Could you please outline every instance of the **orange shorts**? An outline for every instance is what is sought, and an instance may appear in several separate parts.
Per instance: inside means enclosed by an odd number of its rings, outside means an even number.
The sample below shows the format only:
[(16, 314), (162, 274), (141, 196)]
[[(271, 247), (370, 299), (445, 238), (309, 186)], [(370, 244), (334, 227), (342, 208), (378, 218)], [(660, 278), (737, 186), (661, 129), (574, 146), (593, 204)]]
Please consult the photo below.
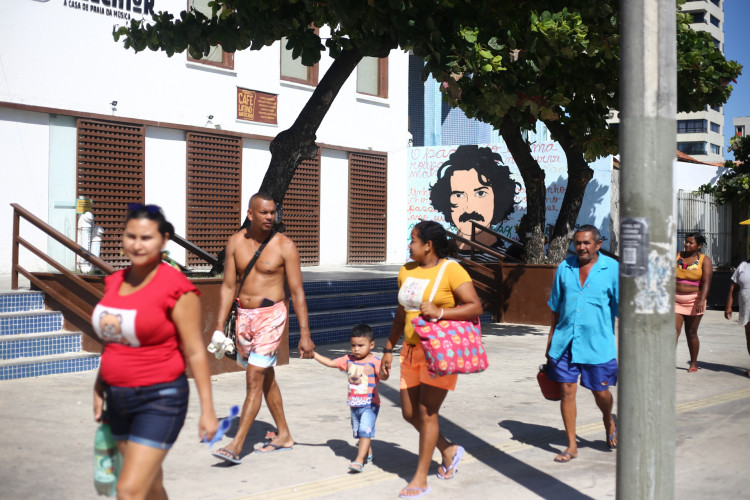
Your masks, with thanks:
[(455, 389), (458, 377), (458, 375), (433, 376), (428, 372), (423, 350), (420, 344), (415, 345), (404, 343), (400, 355), (400, 389), (402, 390), (417, 386), (421, 384), (429, 385), (451, 391)]

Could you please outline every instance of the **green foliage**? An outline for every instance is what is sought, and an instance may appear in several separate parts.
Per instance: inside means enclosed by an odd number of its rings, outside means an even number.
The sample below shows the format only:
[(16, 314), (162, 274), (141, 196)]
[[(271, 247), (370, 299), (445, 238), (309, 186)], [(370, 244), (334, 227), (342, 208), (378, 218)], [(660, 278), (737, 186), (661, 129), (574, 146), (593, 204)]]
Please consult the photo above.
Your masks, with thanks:
[[(446, 101), (464, 111), (468, 116), (493, 125), (497, 130), (507, 117), (522, 130), (533, 130), (537, 121), (559, 122), (582, 149), (587, 161), (618, 152), (617, 133), (606, 122), (610, 110), (618, 109), (620, 45), (618, 32), (619, 0), (544, 0), (536, 2), (521, 2), (506, 6), (499, 17), (479, 16), (474, 24), (460, 27), (459, 36), (443, 33), (449, 41), (441, 46), (449, 51), (438, 52), (428, 46), (420, 48), (427, 50), (425, 71), (442, 82)], [(678, 83), (678, 111), (694, 111), (725, 103), (732, 89), (730, 83), (741, 73), (741, 66), (733, 61), (728, 61), (714, 45), (710, 34), (691, 30), (689, 15), (677, 11)], [(503, 65), (484, 64), (496, 59)]]
[(750, 136), (734, 137), (730, 140), (729, 150), (734, 152), (735, 162), (730, 161), (726, 161), (724, 166), (730, 170), (719, 178), (715, 185), (705, 184), (699, 187), (698, 192), (713, 194), (718, 203), (723, 204), (730, 203), (735, 201), (745, 204), (750, 203)]
[(733, 88), (730, 82), (736, 83), (736, 79), (741, 73), (742, 66), (735, 61), (727, 60), (716, 46), (710, 33), (693, 31), (688, 25), (692, 20), (691, 15), (678, 11), (677, 20), (677, 58), (678, 76), (677, 83), (678, 111), (701, 111), (707, 106), (719, 106), (724, 104), (728, 99)]

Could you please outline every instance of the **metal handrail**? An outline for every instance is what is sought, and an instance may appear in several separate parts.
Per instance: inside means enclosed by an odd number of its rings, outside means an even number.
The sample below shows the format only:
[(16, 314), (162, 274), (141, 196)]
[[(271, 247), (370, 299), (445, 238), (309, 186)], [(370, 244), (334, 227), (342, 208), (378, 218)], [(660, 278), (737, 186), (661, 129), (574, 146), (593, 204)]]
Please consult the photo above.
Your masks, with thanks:
[(502, 241), (511, 245), (516, 246), (523, 250), (525, 249), (525, 246), (521, 243), (499, 233), (495, 231), (488, 227), (482, 225), (474, 221), (470, 221), (472, 225), (472, 241), (475, 237), (475, 228), (480, 228), (483, 232), (487, 232), (497, 237)]
[(20, 218), (24, 219), (72, 251), (77, 255), (82, 257), (107, 275), (115, 271), (115, 268), (100, 258), (94, 255), (74, 241), (69, 238), (16, 203), (11, 203), (13, 210), (12, 262), (11, 287), (14, 291), (18, 289), (18, 273), (31, 280), (31, 273), (19, 265), (18, 259), (19, 255), (18, 249), (21, 244), (83, 288), (98, 297), (102, 296), (101, 292), (74, 273), (66, 269), (60, 264), (47, 256), (40, 250), (24, 239), (19, 236), (20, 224)]
[(178, 235), (174, 234), (175, 235), (171, 235), (170, 240), (174, 242), (183, 248), (201, 258), (213, 266), (218, 262), (218, 258), (212, 255), (201, 248), (195, 245), (191, 242), (185, 239)]

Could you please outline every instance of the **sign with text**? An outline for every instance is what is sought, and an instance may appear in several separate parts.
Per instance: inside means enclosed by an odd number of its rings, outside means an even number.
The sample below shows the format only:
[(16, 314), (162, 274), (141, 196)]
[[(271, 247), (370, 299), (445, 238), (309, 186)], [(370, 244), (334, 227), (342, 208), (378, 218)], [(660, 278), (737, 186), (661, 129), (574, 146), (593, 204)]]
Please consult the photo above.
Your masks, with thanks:
[(262, 123), (277, 124), (277, 109), (278, 95), (237, 87), (237, 119)]

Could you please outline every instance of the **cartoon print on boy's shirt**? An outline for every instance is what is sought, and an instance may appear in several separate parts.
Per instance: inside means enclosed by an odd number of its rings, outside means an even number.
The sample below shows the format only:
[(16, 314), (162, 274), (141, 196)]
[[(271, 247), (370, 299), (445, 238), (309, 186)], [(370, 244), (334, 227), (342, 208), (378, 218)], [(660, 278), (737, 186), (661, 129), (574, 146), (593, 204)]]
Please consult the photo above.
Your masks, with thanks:
[(368, 377), (365, 373), (365, 367), (360, 365), (352, 364), (347, 368), (350, 394), (353, 395), (367, 395), (369, 383)]
[(348, 405), (352, 407), (359, 407), (368, 406), (372, 403), (373, 395), (375, 388), (375, 371), (372, 363), (360, 364), (349, 362), (347, 368), (347, 376), (349, 384)]
[(399, 304), (403, 306), (408, 311), (418, 311), (422, 302), (424, 301), (423, 297), (430, 280), (426, 279), (415, 278), (410, 276), (408, 277), (399, 290), (398, 299)]
[(129, 346), (135, 347), (139, 347), (140, 343), (135, 333), (135, 321), (136, 311), (132, 310), (115, 308), (99, 305), (94, 309), (92, 326), (99, 337), (107, 343), (118, 343)]

